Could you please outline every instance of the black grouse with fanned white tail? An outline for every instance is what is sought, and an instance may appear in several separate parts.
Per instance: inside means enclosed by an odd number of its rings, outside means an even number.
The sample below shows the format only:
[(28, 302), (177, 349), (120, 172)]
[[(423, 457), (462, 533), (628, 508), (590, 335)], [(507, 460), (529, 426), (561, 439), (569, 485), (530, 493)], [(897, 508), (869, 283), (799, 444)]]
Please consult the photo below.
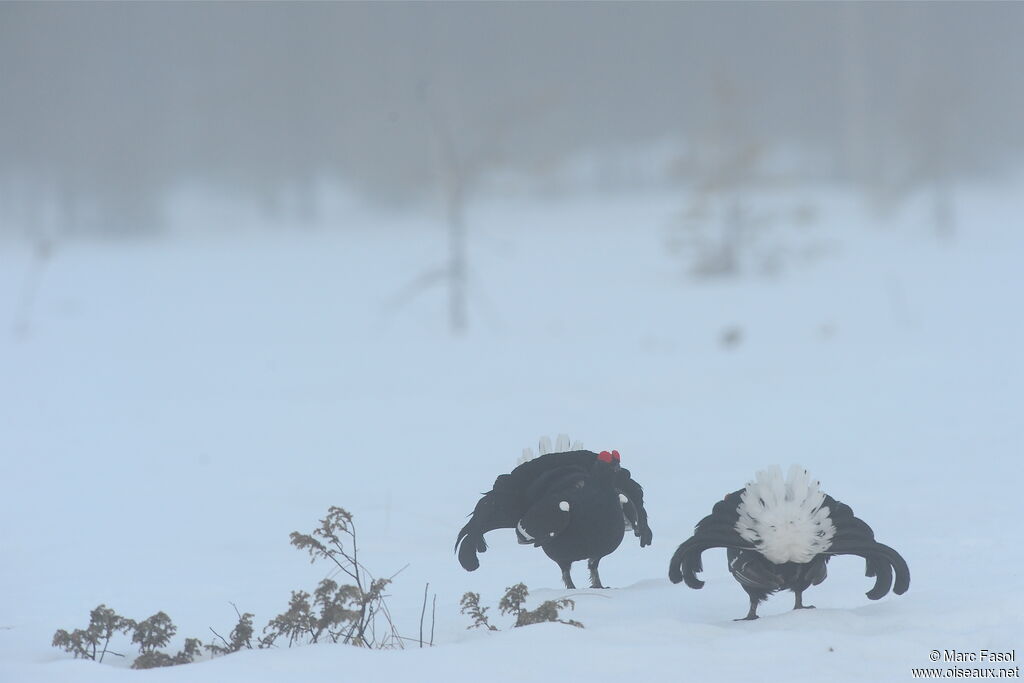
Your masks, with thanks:
[(687, 586), (698, 590), (705, 584), (695, 576), (703, 570), (701, 556), (704, 551), (713, 548), (726, 548), (729, 571), (749, 595), (749, 612), (742, 620), (757, 619), (757, 606), (774, 592), (788, 589), (795, 593), (795, 609), (810, 608), (802, 603), (802, 593), (811, 586), (820, 584), (827, 576), (826, 564), (834, 555), (856, 555), (866, 561), (866, 576), (875, 578), (875, 585), (866, 594), (869, 599), (878, 600), (891, 590), (900, 596), (909, 589), (910, 575), (907, 563), (893, 548), (875, 541), (871, 527), (855, 516), (851, 507), (819, 491), (819, 482), (811, 479), (806, 470), (794, 465), (784, 479), (778, 466), (757, 473), (756, 480), (742, 489), (729, 494), (715, 505), (711, 514), (698, 522), (693, 536), (680, 545), (671, 559), (668, 578), (674, 583), (685, 582)]
[(560, 567), (566, 588), (575, 588), (570, 573), (573, 562), (587, 559), (592, 588), (603, 588), (598, 571), (599, 560), (617, 549), (627, 528), (632, 528), (642, 547), (651, 544), (652, 536), (643, 502), (643, 489), (620, 464), (619, 451), (595, 453), (585, 450), (543, 454), (498, 477), (493, 486), (478, 502), (470, 519), (459, 533), (455, 545), (461, 565), (469, 572), (479, 568), (477, 553), (487, 550), (484, 534), (495, 529), (514, 528), (519, 543), (539, 547)]

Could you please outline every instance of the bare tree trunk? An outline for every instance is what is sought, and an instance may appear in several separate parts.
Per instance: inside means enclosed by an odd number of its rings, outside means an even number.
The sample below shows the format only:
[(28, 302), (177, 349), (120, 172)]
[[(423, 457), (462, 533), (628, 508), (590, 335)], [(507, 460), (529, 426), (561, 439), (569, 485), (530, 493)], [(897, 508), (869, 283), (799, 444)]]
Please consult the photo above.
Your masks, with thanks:
[(466, 282), (467, 269), (466, 228), (464, 213), (467, 185), (471, 172), (462, 156), (445, 120), (435, 114), (433, 118), (433, 124), (439, 147), (443, 166), (448, 232), (448, 262), (446, 272), (449, 296), (449, 330), (455, 335), (464, 335), (467, 328)]
[(464, 204), (462, 183), (457, 179), (449, 190), (448, 206), (449, 240), (449, 312), (450, 328), (453, 334), (460, 335), (465, 334), (467, 326), (466, 293), (467, 260), (466, 249), (466, 232), (463, 208)]

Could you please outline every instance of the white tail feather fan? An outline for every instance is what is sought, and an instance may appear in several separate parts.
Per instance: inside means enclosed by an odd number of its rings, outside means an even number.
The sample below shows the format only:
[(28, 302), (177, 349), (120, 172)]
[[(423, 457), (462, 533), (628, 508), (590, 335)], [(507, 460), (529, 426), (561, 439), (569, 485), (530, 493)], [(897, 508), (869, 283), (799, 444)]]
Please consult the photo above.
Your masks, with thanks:
[(784, 480), (780, 466), (757, 472), (755, 481), (748, 483), (741, 497), (741, 503), (738, 509), (739, 517), (735, 529), (743, 539), (753, 543), (759, 552), (772, 562), (778, 564), (787, 562), (806, 563), (830, 547), (835, 531), (828, 507), (823, 505), (825, 494), (819, 490), (819, 482), (811, 479), (807, 471), (798, 465), (793, 465)]
[[(569, 436), (563, 433), (557, 436), (554, 447), (552, 447), (551, 437), (545, 436), (540, 437), (538, 445), (538, 455), (545, 455), (551, 453), (559, 453), (579, 450), (583, 450), (583, 442), (578, 440), (571, 442)], [(522, 464), (535, 458), (532, 448), (523, 448), (522, 455), (517, 461), (517, 465)]]

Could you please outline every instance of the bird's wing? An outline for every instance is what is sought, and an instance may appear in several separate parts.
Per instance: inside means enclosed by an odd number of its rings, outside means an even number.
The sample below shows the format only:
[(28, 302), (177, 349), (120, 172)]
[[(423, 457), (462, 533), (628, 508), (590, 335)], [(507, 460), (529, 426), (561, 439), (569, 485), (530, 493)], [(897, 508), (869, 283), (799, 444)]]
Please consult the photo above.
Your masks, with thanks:
[(617, 493), (619, 497), (622, 509), (625, 527), (627, 531), (632, 531), (639, 537), (640, 533), (638, 529), (639, 525), (638, 512), (636, 507), (632, 502), (622, 491), (617, 489)]
[(518, 541), (522, 544), (532, 544), (536, 546), (540, 546), (561, 534), (569, 524), (571, 517), (571, 506), (561, 493), (556, 491), (533, 504), (523, 517), (516, 523), (516, 533)]
[(831, 518), (835, 527), (835, 533), (830, 546), (826, 552), (831, 555), (852, 555), (862, 557), (866, 563), (865, 575), (871, 577), (875, 577), (875, 585), (866, 594), (869, 599), (876, 600), (887, 594), (891, 588), (894, 593), (901, 595), (909, 589), (910, 579), (909, 567), (900, 554), (892, 548), (876, 541), (871, 527), (862, 520), (856, 517), (849, 506), (826, 495), (824, 505), (829, 507)]
[(687, 586), (698, 589), (703, 587), (704, 582), (696, 578), (696, 573), (703, 571), (701, 556), (704, 551), (713, 548), (730, 548), (742, 550), (755, 550), (754, 545), (743, 539), (735, 529), (736, 523), (739, 517), (737, 509), (740, 503), (742, 489), (729, 494), (715, 505), (711, 514), (702, 519), (697, 525), (693, 536), (682, 543), (675, 552), (670, 562), (669, 577), (673, 583), (685, 582)]
[(523, 513), (540, 501), (551, 495), (571, 490), (581, 486), (588, 474), (590, 468), (568, 463), (559, 467), (551, 467), (538, 474), (524, 490), (522, 498)]
[(458, 534), (455, 547), (461, 565), (470, 572), (480, 567), (477, 553), (486, 551), (487, 547), (484, 534), (495, 529), (514, 528), (531, 507), (553, 486), (558, 486), (567, 478), (574, 476), (582, 477), (596, 459), (596, 454), (589, 451), (574, 451), (570, 452), (546, 454), (518, 466), (512, 472), (498, 476), (491, 490), (484, 494), (475, 507), (468, 521)]
[(509, 485), (525, 491), (532, 483), (549, 471), (569, 467), (576, 467), (588, 470), (597, 459), (597, 454), (590, 451), (580, 450), (558, 453), (552, 453), (541, 455), (518, 466), (509, 474)]
[(629, 470), (622, 468), (615, 474), (615, 485), (618, 492), (627, 498), (628, 504), (623, 505), (624, 515), (632, 527), (636, 536), (640, 539), (640, 546), (644, 547), (651, 544), (653, 535), (648, 523), (648, 518), (643, 499), (643, 488), (638, 482), (632, 479)]

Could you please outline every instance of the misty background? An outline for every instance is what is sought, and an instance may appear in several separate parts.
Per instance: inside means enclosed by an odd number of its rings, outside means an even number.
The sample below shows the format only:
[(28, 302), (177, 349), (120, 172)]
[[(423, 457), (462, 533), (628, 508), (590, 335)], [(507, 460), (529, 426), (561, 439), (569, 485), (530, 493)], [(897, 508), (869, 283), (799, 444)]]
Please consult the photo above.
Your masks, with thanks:
[(957, 182), (998, 177), (1019, 167), (1024, 146), (1024, 40), (1024, 4), (1010, 3), (0, 3), (0, 232), (6, 235), (153, 234), (167, 228), (167, 198), (187, 187), (257, 207), (270, 219), (289, 224), (318, 221), (325, 185), (376, 205), (418, 211), (447, 207), (450, 222), (476, 191), (549, 196), (584, 187), (604, 192), (654, 186), (743, 188), (825, 182), (852, 186), (873, 206), (884, 209), (917, 190), (932, 193), (938, 229), (953, 229)]
[[(338, 504), (358, 518), (361, 562), (390, 584), (389, 609), (403, 636), (421, 634), (428, 592), (437, 596), (436, 647), (380, 657), (342, 646), (256, 651), (168, 670), (167, 681), (278, 683), (281, 671), (304, 671), (304, 681), (373, 680), (530, 680), (543, 660), (549, 680), (621, 681), (678, 679), (681, 660), (695, 681), (746, 680), (770, 660), (794, 682), (890, 680), (928, 664), (929, 649), (1012, 651), (1024, 630), (1024, 553), (999, 520), (1018, 519), (1024, 467), (1024, 319), (1018, 312), (1024, 285), (1024, 3), (594, 3), (0, 2), (0, 520), (0, 647), (0, 681), (122, 681), (136, 647), (126, 635), (101, 665), (52, 647), (55, 630), (78, 628), (100, 602), (134, 620), (163, 610), (179, 628), (171, 653), (188, 638), (230, 634), (240, 611), (261, 628), (325, 575), (287, 541)], [(565, 598), (554, 563), (497, 529), (477, 572), (460, 567), (452, 543), (480, 495), (542, 437), (563, 434), (595, 451), (617, 449), (644, 490), (655, 543), (643, 549), (630, 537), (600, 567), (613, 591), (580, 596), (573, 614), (587, 629), (532, 627), (514, 635), (467, 630), (460, 597), (471, 590), (493, 606), (505, 588), (523, 581), (537, 600)], [(720, 498), (769, 465), (801, 464), (909, 561), (912, 590), (870, 602), (863, 562), (836, 560), (812, 595), (818, 609), (793, 613), (788, 599), (769, 600), (758, 622), (733, 623), (748, 602), (728, 573), (725, 554), (705, 558), (704, 591), (672, 585), (665, 575), (671, 553)]]

